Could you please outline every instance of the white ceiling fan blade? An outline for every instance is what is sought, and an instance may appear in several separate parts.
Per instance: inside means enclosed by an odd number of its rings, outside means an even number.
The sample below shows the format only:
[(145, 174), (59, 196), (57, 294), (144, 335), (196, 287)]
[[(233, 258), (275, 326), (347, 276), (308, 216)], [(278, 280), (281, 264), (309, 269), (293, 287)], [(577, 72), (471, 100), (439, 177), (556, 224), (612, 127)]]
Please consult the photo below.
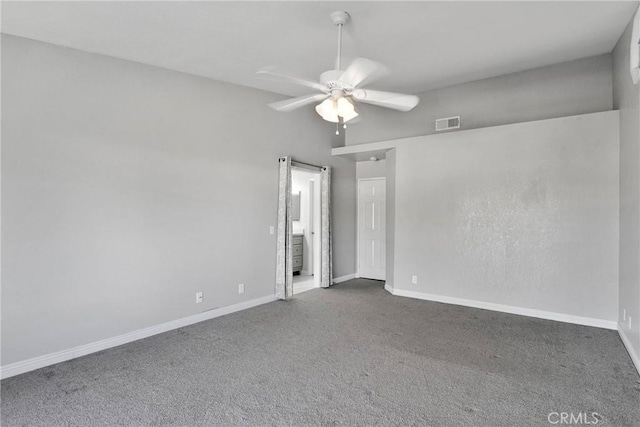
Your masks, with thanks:
[(298, 77), (281, 74), (275, 71), (274, 67), (269, 67), (261, 70), (256, 73), (256, 77), (274, 80), (289, 83), (305, 86), (327, 93), (329, 90), (325, 85)]
[(419, 102), (419, 98), (414, 95), (410, 95), (399, 93), (371, 90), (358, 89), (352, 92), (352, 97), (357, 101), (406, 112), (415, 107)]
[(323, 100), (329, 97), (329, 94), (322, 93), (322, 94), (307, 95), (295, 98), (292, 98), (281, 101), (268, 104), (271, 108), (277, 111), (282, 112), (288, 112), (306, 105)]
[(363, 58), (356, 58), (347, 68), (340, 77), (340, 81), (350, 84), (352, 87), (356, 87), (360, 85), (364, 85), (387, 75), (390, 73), (389, 69), (382, 64), (374, 61)]

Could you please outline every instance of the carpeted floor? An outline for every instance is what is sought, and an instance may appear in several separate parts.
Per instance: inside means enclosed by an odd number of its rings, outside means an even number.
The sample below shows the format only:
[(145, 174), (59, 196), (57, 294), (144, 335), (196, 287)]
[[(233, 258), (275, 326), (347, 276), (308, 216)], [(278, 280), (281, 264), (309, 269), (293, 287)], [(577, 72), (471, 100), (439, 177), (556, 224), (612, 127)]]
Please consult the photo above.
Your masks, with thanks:
[(279, 301), (201, 323), (2, 381), (2, 426), (28, 426), (205, 425), (419, 425), (446, 426), (551, 426), (549, 420), (560, 421), (560, 412), (571, 413), (599, 426), (640, 426), (640, 379), (616, 332), (475, 309), (390, 296), (379, 282), (360, 279), (303, 293), (286, 302)]

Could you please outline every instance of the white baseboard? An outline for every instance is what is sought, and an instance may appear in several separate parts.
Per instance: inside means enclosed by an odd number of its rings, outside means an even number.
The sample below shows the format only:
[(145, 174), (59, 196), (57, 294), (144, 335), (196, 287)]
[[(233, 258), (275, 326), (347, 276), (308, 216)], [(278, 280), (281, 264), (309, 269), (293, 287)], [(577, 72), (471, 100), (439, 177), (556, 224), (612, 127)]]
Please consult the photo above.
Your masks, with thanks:
[(353, 274), (350, 274), (338, 277), (334, 277), (333, 279), (333, 283), (336, 284), (344, 282), (356, 278), (356, 274), (355, 273), (351, 273)]
[(194, 315), (138, 330), (121, 335), (53, 353), (14, 363), (0, 367), (0, 378), (4, 379), (44, 367), (69, 360), (145, 338), (179, 328), (256, 306), (275, 301), (275, 294), (220, 308), (207, 311)]
[(569, 323), (614, 330), (618, 330), (618, 325), (616, 321), (612, 321), (566, 314), (499, 304), (458, 298), (403, 290), (395, 288), (394, 287), (391, 294), (399, 296), (444, 303), (464, 306), (489, 310), (532, 317)]
[(630, 340), (623, 328), (621, 324), (618, 324), (618, 332), (624, 345), (626, 348), (634, 365), (640, 375), (640, 355), (636, 351), (632, 345)]
[(389, 284), (385, 282), (384, 289), (388, 292), (392, 294), (394, 294), (394, 287)]

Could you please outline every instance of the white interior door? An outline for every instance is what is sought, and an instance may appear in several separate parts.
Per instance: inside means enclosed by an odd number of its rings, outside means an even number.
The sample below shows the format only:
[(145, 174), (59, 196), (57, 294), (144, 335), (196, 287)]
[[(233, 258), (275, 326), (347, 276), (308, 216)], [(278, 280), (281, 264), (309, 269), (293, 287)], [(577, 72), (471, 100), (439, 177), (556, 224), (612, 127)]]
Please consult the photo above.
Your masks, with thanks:
[(358, 277), (385, 280), (385, 258), (386, 248), (385, 244), (386, 236), (385, 224), (386, 200), (385, 190), (386, 186), (386, 178), (377, 178), (373, 179), (361, 179), (358, 183)]

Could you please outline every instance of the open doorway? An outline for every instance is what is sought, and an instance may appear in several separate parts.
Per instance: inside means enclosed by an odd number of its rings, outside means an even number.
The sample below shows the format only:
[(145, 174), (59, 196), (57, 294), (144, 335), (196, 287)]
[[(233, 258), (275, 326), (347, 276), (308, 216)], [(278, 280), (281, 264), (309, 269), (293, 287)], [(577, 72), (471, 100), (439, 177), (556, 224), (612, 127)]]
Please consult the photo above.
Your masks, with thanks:
[(319, 171), (311, 170), (293, 166), (291, 171), (293, 237), (292, 243), (293, 259), (293, 293), (296, 294), (320, 287), (321, 267), (320, 233), (321, 219), (321, 184), (321, 176)]

